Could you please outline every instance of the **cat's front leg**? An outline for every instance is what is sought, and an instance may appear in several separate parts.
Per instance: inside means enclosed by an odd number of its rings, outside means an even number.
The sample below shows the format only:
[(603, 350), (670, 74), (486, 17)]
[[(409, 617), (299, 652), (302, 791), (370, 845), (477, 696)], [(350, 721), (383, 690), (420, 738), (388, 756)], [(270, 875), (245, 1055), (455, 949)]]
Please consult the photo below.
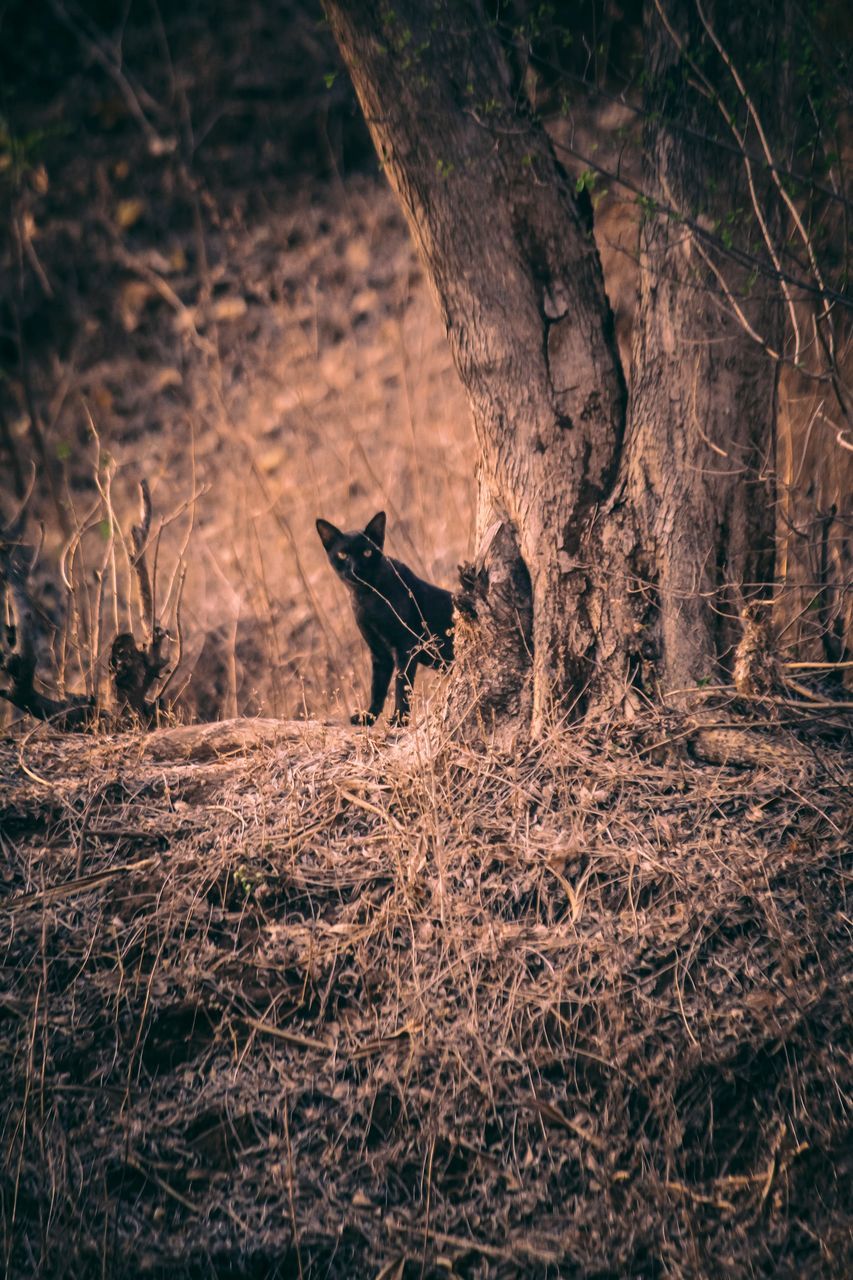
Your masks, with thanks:
[(395, 709), (391, 722), (395, 726), (400, 726), (408, 722), (410, 710), (411, 696), (418, 661), (414, 655), (403, 653), (397, 653), (397, 672), (395, 682)]
[(366, 711), (356, 712), (351, 718), (351, 723), (359, 725), (372, 725), (382, 712), (394, 667), (393, 656), (389, 650), (371, 648), (372, 672), (370, 708)]

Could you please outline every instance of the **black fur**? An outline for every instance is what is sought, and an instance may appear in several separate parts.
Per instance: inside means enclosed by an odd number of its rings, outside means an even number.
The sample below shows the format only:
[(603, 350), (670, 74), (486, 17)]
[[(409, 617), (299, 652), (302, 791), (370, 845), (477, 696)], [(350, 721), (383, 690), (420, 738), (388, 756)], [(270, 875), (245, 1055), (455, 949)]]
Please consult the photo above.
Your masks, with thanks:
[(382, 712), (392, 674), (396, 671), (394, 724), (404, 724), (408, 720), (412, 687), (418, 662), (432, 667), (444, 667), (453, 659), (453, 603), (451, 593), (420, 578), (402, 562), (383, 555), (386, 515), (379, 511), (362, 531), (346, 533), (321, 518), (315, 524), (331, 565), (350, 590), (357, 625), (370, 650), (373, 665), (370, 709), (352, 716), (352, 724), (372, 724)]

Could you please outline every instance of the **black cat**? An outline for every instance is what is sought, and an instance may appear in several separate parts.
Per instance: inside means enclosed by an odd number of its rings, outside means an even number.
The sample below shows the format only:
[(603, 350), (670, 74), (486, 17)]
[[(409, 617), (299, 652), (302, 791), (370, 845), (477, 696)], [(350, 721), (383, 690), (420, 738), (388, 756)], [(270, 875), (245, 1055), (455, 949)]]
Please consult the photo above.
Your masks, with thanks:
[(352, 724), (373, 724), (383, 709), (392, 673), (396, 670), (394, 725), (404, 724), (408, 719), (411, 695), (417, 663), (444, 668), (453, 658), (453, 603), (451, 593), (423, 580), (404, 564), (383, 554), (386, 519), (385, 512), (378, 512), (362, 531), (345, 533), (321, 518), (315, 524), (332, 566), (351, 592), (356, 622), (370, 650), (372, 662), (371, 700), (369, 710), (352, 716)]

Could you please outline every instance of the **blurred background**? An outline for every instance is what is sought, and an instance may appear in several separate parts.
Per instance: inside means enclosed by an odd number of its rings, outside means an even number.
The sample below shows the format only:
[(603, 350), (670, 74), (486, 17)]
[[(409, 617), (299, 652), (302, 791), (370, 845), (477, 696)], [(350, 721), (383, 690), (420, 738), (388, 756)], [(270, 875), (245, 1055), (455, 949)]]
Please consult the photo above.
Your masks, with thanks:
[[(369, 665), (344, 592), (327, 563), (313, 524), (319, 514), (347, 529), (363, 525), (379, 507), (389, 513), (389, 551), (443, 586), (454, 587), (457, 563), (473, 551), (476, 453), (465, 402), (436, 309), (394, 198), (385, 183), (318, 3), (187, 0), (13, 0), (0, 8), (0, 517), (7, 523), (26, 501), (41, 626), (41, 673), (51, 689), (106, 690), (109, 645), (117, 631), (140, 628), (140, 605), (128, 554), (141, 480), (148, 480), (154, 508), (149, 552), (158, 614), (181, 660), (169, 689), (181, 717), (342, 715), (363, 702)], [(539, 62), (521, 68), (528, 93), (546, 119), (562, 161), (589, 190), (623, 361), (629, 368), (639, 206), (633, 194), (596, 176), (588, 162), (638, 178), (640, 4), (598, 0), (569, 7), (514, 5), (524, 33), (509, 38), (516, 61), (535, 46)], [(774, 614), (784, 652), (818, 660), (843, 654), (851, 636), (853, 450), (826, 425), (814, 385), (784, 373), (777, 459), (780, 603)]]

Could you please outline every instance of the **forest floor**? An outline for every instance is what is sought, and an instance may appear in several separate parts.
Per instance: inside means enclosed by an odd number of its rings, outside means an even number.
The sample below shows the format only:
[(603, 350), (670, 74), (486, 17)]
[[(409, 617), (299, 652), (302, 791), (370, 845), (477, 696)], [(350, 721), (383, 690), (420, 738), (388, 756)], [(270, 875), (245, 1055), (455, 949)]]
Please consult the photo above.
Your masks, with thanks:
[(673, 716), (585, 731), (560, 729), (542, 743), (462, 744), (429, 718), (410, 731), (357, 731), (331, 723), (245, 720), (83, 740), (37, 728), (0, 745), (2, 871), (0, 1045), (7, 1150), (0, 1179), (7, 1276), (256, 1276), (849, 1276), (851, 1211), (851, 815), (849, 755), (776, 730), (751, 766), (702, 762), (685, 749), (684, 725)]

